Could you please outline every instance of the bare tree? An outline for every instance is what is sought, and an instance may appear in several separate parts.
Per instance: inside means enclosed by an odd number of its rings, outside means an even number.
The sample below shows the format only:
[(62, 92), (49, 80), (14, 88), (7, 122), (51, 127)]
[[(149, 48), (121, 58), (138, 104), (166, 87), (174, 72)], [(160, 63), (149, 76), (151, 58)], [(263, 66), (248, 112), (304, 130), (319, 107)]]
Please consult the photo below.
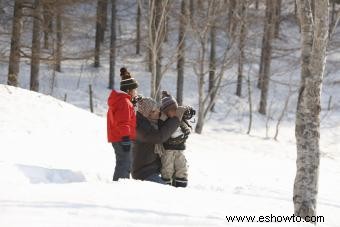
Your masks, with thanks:
[(238, 4), (237, 0), (230, 0), (229, 3), (228, 20), (227, 26), (228, 30), (229, 33), (234, 34), (234, 33), (236, 29), (237, 23), (237, 18), (236, 20), (237, 14), (237, 4)]
[(102, 4), (101, 5), (101, 30), (100, 39), (101, 43), (104, 43), (105, 37), (105, 32), (107, 28), (107, 20), (108, 4), (108, 0), (103, 0)]
[(110, 63), (109, 82), (109, 89), (114, 89), (114, 83), (115, 71), (116, 45), (116, 0), (111, 0), (111, 28), (110, 47)]
[(329, 0), (321, 0), (315, 1), (314, 19), (311, 7), (313, 0), (297, 0), (297, 4), (301, 23), (302, 50), (301, 63), (301, 78), (296, 117), (296, 124), (295, 133), (297, 144), (297, 169), (294, 186), (294, 194), (293, 198), (294, 204), (294, 214), (304, 218), (316, 215), (316, 206), (318, 187), (320, 152), (319, 142), (320, 138), (320, 116), (321, 106), (320, 102), (321, 88), (326, 62), (326, 52), (328, 41), (329, 15), (328, 7), (329, 5)]
[(227, 37), (225, 45), (222, 54), (218, 57), (219, 61), (216, 65), (215, 76), (215, 83), (213, 88), (206, 94), (204, 90), (205, 78), (210, 69), (207, 69), (207, 54), (208, 38), (211, 25), (215, 18), (221, 16), (225, 13), (224, 7), (225, 1), (213, 0), (203, 3), (202, 9), (197, 9), (197, 15), (198, 15), (192, 23), (192, 34), (196, 44), (195, 50), (197, 50), (197, 59), (195, 59), (193, 65), (195, 73), (198, 78), (198, 117), (195, 132), (200, 134), (203, 129), (205, 119), (211, 108), (215, 102), (220, 88), (221, 88), (221, 83), (224, 77), (224, 73), (228, 67), (232, 65), (234, 58), (232, 58), (234, 45), (233, 43), (234, 37)]
[(242, 93), (242, 89), (243, 77), (244, 77), (243, 72), (243, 67), (245, 59), (245, 44), (247, 33), (247, 17), (248, 1), (246, 0), (242, 0), (240, 3), (240, 8), (241, 26), (240, 30), (239, 47), (238, 67), (238, 75), (237, 82), (236, 95), (240, 97), (241, 97)]
[(100, 68), (100, 49), (102, 37), (103, 28), (102, 27), (102, 14), (103, 10), (104, 0), (98, 0), (97, 3), (97, 8), (96, 25), (96, 29), (95, 42), (94, 61), (94, 67), (98, 68), (99, 66)]
[(30, 88), (32, 90), (38, 92), (39, 90), (39, 78), (40, 58), (40, 37), (41, 27), (40, 23), (41, 17), (40, 19), (41, 13), (41, 0), (34, 0), (33, 11), (33, 29), (32, 36), (31, 67)]
[(275, 19), (274, 19), (275, 21), (274, 36), (275, 38), (279, 38), (280, 27), (281, 19), (281, 14), (282, 0), (275, 0), (277, 1), (275, 5), (275, 17), (274, 15)]
[(190, 17), (190, 21), (194, 20), (193, 19), (194, 12), (195, 8), (195, 1), (194, 0), (190, 0), (189, 5)]
[(179, 105), (183, 105), (183, 96), (184, 78), (184, 74), (185, 54), (185, 39), (186, 21), (188, 20), (187, 9), (187, 0), (182, 0), (181, 3), (181, 13), (179, 19), (179, 28), (178, 45), (178, 49), (177, 70), (177, 100)]
[(19, 72), (20, 56), (20, 48), (21, 30), (22, 10), (22, 8), (23, 0), (15, 0), (14, 5), (13, 21), (12, 26), (11, 46), (10, 53), (8, 72), (8, 85), (14, 86), (18, 86), (18, 76)]
[(266, 17), (264, 34), (262, 50), (261, 57), (261, 61), (262, 69), (260, 65), (261, 70), (259, 76), (261, 91), (261, 97), (260, 102), (259, 113), (266, 115), (267, 101), (269, 87), (270, 73), (271, 60), (272, 50), (272, 41), (274, 34), (274, 22), (275, 22), (273, 13), (277, 2), (277, 0), (266, 0)]
[(162, 75), (161, 68), (162, 44), (164, 40), (165, 33), (164, 32), (164, 26), (167, 13), (168, 0), (150, 0), (149, 3), (149, 48), (151, 60), (151, 65), (150, 63), (151, 69), (151, 97), (156, 98), (158, 101), (160, 98), (160, 88)]
[(62, 57), (63, 35), (62, 16), (62, 11), (63, 7), (62, 3), (58, 3), (56, 9), (57, 10), (56, 15), (56, 47), (55, 56), (56, 54), (55, 61), (55, 70), (59, 72), (61, 72), (61, 61)]
[(139, 55), (140, 54), (141, 38), (141, 7), (140, 2), (141, 1), (137, 0), (137, 8), (136, 25), (136, 55)]
[(53, 30), (53, 16), (55, 4), (55, 0), (45, 0), (42, 2), (43, 14), (43, 24), (42, 28), (44, 35), (44, 48), (47, 49), (49, 48), (49, 39), (52, 34)]
[[(211, 100), (212, 100), (215, 94), (212, 92), (214, 88), (215, 84), (215, 80), (216, 62), (216, 20), (212, 20), (211, 22), (210, 33), (210, 50), (209, 69), (209, 83), (208, 90), (210, 94), (211, 92)], [(214, 104), (213, 104), (210, 110), (213, 111), (214, 111)]]

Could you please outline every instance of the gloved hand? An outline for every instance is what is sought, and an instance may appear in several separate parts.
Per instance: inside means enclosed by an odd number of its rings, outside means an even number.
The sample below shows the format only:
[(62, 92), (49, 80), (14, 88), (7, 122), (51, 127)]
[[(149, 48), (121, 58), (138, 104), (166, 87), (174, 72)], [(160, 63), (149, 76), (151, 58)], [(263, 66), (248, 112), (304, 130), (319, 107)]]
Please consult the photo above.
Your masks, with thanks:
[(124, 136), (123, 138), (122, 136), (122, 141), (120, 143), (122, 147), (123, 151), (128, 152), (130, 151), (131, 147), (131, 141), (128, 136)]

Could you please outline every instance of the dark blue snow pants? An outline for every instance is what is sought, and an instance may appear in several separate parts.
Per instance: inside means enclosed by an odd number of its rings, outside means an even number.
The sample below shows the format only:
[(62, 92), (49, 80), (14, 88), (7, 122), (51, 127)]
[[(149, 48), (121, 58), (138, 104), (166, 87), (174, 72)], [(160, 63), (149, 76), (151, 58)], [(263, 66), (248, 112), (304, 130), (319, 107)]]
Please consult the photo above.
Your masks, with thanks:
[(124, 151), (120, 143), (112, 143), (112, 145), (115, 151), (116, 159), (116, 164), (114, 173), (113, 177), (113, 181), (117, 181), (121, 178), (130, 178), (131, 166), (132, 155), (131, 148), (129, 152)]

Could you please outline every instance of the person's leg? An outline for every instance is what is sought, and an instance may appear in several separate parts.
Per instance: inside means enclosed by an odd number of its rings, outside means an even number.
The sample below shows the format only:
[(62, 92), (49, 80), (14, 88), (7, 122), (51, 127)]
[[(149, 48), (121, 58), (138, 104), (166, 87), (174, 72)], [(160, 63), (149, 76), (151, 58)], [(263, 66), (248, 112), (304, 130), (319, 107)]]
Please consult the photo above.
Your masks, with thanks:
[(178, 187), (186, 187), (188, 182), (188, 174), (187, 161), (184, 154), (184, 151), (175, 151), (175, 161), (174, 159), (175, 167), (175, 177), (174, 181), (173, 186)]
[(131, 150), (128, 152), (124, 151), (119, 143), (112, 143), (113, 147), (115, 151), (116, 159), (116, 164), (114, 173), (113, 177), (113, 181), (118, 181), (118, 179), (123, 178), (130, 178), (131, 164)]
[(160, 174), (153, 174), (151, 175), (144, 180), (146, 181), (162, 184), (167, 184), (166, 182), (162, 180), (162, 178), (158, 175)]
[(165, 150), (162, 155), (161, 157), (161, 161), (162, 165), (161, 172), (162, 180), (166, 182), (167, 184), (171, 185), (174, 172), (174, 158), (175, 160), (174, 152), (173, 152), (170, 150)]

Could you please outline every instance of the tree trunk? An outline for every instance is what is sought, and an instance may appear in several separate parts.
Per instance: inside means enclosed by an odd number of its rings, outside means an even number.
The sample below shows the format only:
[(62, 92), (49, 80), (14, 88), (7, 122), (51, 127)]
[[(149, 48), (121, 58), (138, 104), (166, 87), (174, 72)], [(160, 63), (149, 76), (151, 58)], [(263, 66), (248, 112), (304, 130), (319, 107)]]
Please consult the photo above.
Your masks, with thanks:
[(335, 0), (332, 1), (331, 17), (331, 21), (329, 27), (329, 39), (331, 39), (332, 34), (336, 21), (336, 4)]
[(263, 47), (262, 45), (263, 61), (263, 68), (262, 72), (259, 76), (259, 78), (262, 78), (261, 87), (261, 97), (260, 102), (259, 113), (266, 115), (267, 101), (269, 87), (270, 73), (271, 59), (272, 49), (272, 45), (271, 45), (274, 33), (274, 19), (273, 14), (275, 7), (276, 1), (278, 0), (267, 0), (266, 3), (267, 18), (266, 21), (267, 26), (264, 34), (265, 38), (264, 37), (265, 42)]
[(199, 74), (198, 91), (199, 99), (198, 97), (199, 100), (198, 105), (199, 103), (198, 116), (197, 123), (195, 128), (195, 132), (199, 134), (201, 134), (203, 129), (204, 123), (204, 113), (205, 109), (204, 100), (204, 71), (205, 51), (205, 47), (204, 43), (201, 43), (200, 63)]
[(294, 204), (294, 213), (304, 219), (308, 216), (316, 216), (316, 205), (318, 189), (318, 182), (320, 155), (319, 141), (320, 139), (320, 116), (321, 106), (320, 102), (321, 88), (326, 61), (326, 52), (328, 40), (328, 27), (329, 23), (328, 0), (319, 0), (315, 2), (315, 21), (313, 18), (311, 4), (311, 0), (298, 0), (297, 3), (300, 17), (302, 33), (301, 79), (299, 96), (297, 105), (295, 134), (297, 143), (297, 170), (294, 185), (294, 194), (293, 198)]
[(255, 9), (258, 10), (259, 8), (259, 0), (255, 0)]
[(266, 1), (266, 6), (264, 22), (264, 30), (262, 39), (262, 43), (261, 54), (259, 68), (259, 74), (257, 86), (260, 89), (262, 89), (262, 83), (263, 77), (262, 79), (263, 72), (264, 66), (263, 68), (264, 62), (265, 48), (267, 40), (266, 31), (267, 33), (268, 25), (268, 18), (270, 11), (270, 7), (269, 9), (267, 2), (269, 1)]
[(116, 0), (111, 0), (111, 29), (110, 48), (110, 62), (109, 89), (114, 89), (114, 85), (115, 69), (115, 62), (116, 44)]
[(179, 24), (178, 48), (177, 71), (177, 101), (179, 105), (183, 105), (183, 98), (184, 78), (184, 74), (185, 54), (185, 34), (186, 24), (185, 20), (187, 19), (187, 0), (182, 0), (181, 3), (181, 12)]
[(194, 0), (190, 0), (189, 4), (190, 18), (190, 23), (192, 23), (195, 9), (195, 1)]
[(108, 0), (103, 0), (101, 7), (101, 33), (100, 38), (101, 43), (104, 43), (105, 37), (105, 32), (107, 28), (107, 18), (108, 4)]
[(13, 21), (12, 28), (11, 45), (9, 62), (8, 73), (8, 80), (7, 84), (13, 86), (18, 86), (18, 79), (20, 60), (20, 48), (21, 30), (22, 10), (22, 6), (23, 0), (15, 0), (14, 7)]
[(41, 28), (40, 23), (40, 11), (41, 5), (40, 0), (36, 0), (34, 1), (33, 22), (32, 41), (31, 62), (31, 69), (30, 86), (30, 90), (32, 90), (38, 92), (39, 90), (39, 77), (40, 57), (40, 32)]
[(227, 27), (228, 25), (228, 31), (230, 35), (230, 37), (232, 37), (236, 29), (236, 25), (237, 25), (236, 21), (236, 17), (237, 1), (235, 0), (230, 0), (229, 3), (228, 21)]
[(281, 19), (281, 10), (282, 0), (276, 0), (275, 9), (275, 27), (274, 36), (275, 38), (279, 38), (280, 27)]
[(137, 1), (137, 9), (136, 26), (136, 55), (139, 55), (140, 54), (141, 38), (141, 7), (138, 0)]
[(63, 34), (62, 19), (62, 15), (61, 17), (63, 7), (59, 4), (58, 5), (57, 9), (56, 24), (56, 46), (57, 44), (56, 51), (56, 55), (55, 70), (59, 72), (61, 72), (61, 65), (62, 53), (62, 49), (63, 43), (62, 45)]
[(49, 47), (49, 38), (52, 34), (53, 30), (53, 14), (54, 2), (50, 1), (44, 1), (43, 4), (43, 23), (44, 41), (44, 49), (48, 49)]
[(247, 32), (247, 2), (246, 0), (242, 0), (241, 5), (241, 9), (240, 7), (241, 13), (241, 25), (239, 43), (239, 49), (238, 68), (238, 73), (237, 84), (236, 95), (240, 97), (241, 97), (242, 93), (242, 89), (243, 77), (244, 77), (243, 72), (243, 67), (245, 59), (245, 43)]
[(149, 30), (149, 40), (151, 63), (151, 75), (152, 73), (151, 80), (151, 97), (155, 98), (156, 100), (160, 100), (160, 92), (161, 88), (160, 84), (162, 75), (161, 68), (162, 44), (164, 40), (164, 23), (166, 11), (164, 7), (167, 5), (167, 1), (151, 0), (150, 3), (150, 14), (149, 21), (150, 19)]
[(100, 68), (100, 51), (102, 32), (102, 17), (101, 13), (102, 13), (103, 0), (98, 0), (97, 3), (97, 8), (96, 23), (96, 27), (95, 44), (94, 63), (94, 67), (98, 68), (99, 66)]
[[(210, 99), (213, 100), (214, 95), (212, 91), (214, 88), (215, 90), (215, 80), (216, 62), (216, 32), (215, 21), (214, 21), (210, 29), (210, 53), (209, 72), (209, 83), (208, 90), (211, 94), (211, 95)], [(213, 111), (214, 111), (214, 106), (213, 104), (210, 110)]]

